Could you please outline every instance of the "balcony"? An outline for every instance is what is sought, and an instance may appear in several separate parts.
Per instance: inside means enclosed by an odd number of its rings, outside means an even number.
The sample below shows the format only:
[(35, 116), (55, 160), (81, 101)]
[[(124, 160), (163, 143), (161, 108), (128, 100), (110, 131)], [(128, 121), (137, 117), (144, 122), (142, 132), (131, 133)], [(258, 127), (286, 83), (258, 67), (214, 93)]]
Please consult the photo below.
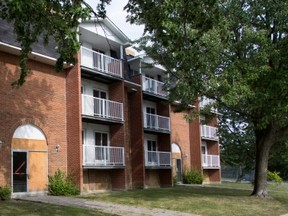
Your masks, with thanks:
[(172, 164), (171, 163), (171, 154), (170, 152), (154, 151), (145, 151), (145, 165), (146, 167), (155, 168), (160, 168), (158, 167), (167, 168), (171, 168)]
[(163, 97), (167, 97), (168, 93), (167, 92), (163, 90), (163, 87), (164, 83), (147, 77), (143, 76), (143, 84), (142, 82), (143, 87), (143, 91), (154, 94), (155, 95)]
[(125, 162), (124, 147), (117, 147), (103, 146), (87, 145), (83, 145), (83, 165), (84, 167), (93, 168), (98, 168), (96, 167), (103, 168), (107, 167), (105, 168), (121, 167), (125, 166)]
[[(204, 109), (205, 107), (210, 105), (216, 102), (215, 101), (215, 100), (209, 98), (203, 97), (202, 97), (200, 101), (200, 109)], [(217, 115), (218, 111), (216, 108), (213, 107), (212, 106), (210, 111), (213, 113), (216, 113)]]
[(202, 167), (207, 169), (219, 169), (220, 167), (220, 159), (219, 155), (214, 155), (202, 154)]
[(157, 115), (156, 114), (144, 113), (144, 128), (151, 130), (167, 132), (170, 132), (170, 118), (168, 117)]
[(123, 104), (118, 102), (112, 101), (105, 99), (94, 97), (87, 95), (82, 94), (82, 115), (88, 116), (99, 119), (99, 118), (104, 119), (116, 121), (123, 121)]
[(87, 48), (83, 47), (81, 47), (81, 66), (83, 66), (91, 70), (99, 72), (105, 75), (111, 76), (119, 78), (122, 78), (122, 61), (103, 54)]
[(217, 128), (215, 127), (210, 126), (206, 125), (201, 125), (201, 138), (204, 139), (216, 141), (218, 140), (217, 132)]

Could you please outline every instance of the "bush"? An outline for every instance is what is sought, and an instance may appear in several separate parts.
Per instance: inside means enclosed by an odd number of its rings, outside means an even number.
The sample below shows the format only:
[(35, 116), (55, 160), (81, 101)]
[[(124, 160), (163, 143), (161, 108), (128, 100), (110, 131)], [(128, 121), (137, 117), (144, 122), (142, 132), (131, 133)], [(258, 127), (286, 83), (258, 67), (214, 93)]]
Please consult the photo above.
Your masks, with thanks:
[(267, 179), (271, 181), (273, 181), (277, 184), (281, 184), (283, 181), (284, 180), (280, 177), (280, 173), (275, 171), (273, 172), (268, 171), (267, 175)]
[(75, 195), (79, 194), (79, 191), (74, 183), (72, 176), (67, 176), (64, 172), (59, 169), (55, 172), (54, 176), (49, 176), (49, 180), (48, 191), (50, 195), (61, 196), (61, 195), (64, 196)]
[(1, 187), (0, 185), (0, 199), (3, 200), (10, 200), (11, 198), (11, 188), (8, 186)]
[(173, 186), (176, 186), (177, 182), (177, 176), (175, 176), (177, 175), (173, 176)]
[(202, 184), (204, 179), (203, 175), (202, 174), (199, 170), (195, 169), (191, 169), (193, 170), (189, 170), (185, 171), (184, 175), (183, 176), (183, 183), (186, 184)]

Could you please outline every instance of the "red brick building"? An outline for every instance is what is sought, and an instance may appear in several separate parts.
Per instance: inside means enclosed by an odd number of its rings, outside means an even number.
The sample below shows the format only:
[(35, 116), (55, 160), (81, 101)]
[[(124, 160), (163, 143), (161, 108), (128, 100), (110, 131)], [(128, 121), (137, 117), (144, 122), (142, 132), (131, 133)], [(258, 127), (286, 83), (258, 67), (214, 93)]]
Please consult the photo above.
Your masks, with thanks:
[[(200, 118), (193, 122), (186, 122), (182, 113), (173, 113), (174, 105), (167, 105), (167, 94), (162, 88), (165, 77), (164, 68), (160, 66), (146, 67), (153, 60), (142, 56), (126, 57), (125, 48), (130, 46), (128, 38), (109, 20), (91, 20), (79, 25), (81, 48), (78, 55), (78, 63), (57, 74), (53, 66), (57, 57), (53, 42), (46, 48), (40, 42), (34, 46), (29, 62), (30, 73), (24, 85), (17, 89), (11, 88), (11, 84), (19, 75), (19, 46), (15, 41), (15, 36), (10, 25), (1, 20), (0, 29), (0, 140), (2, 144), (0, 148), (0, 185), (11, 185), (14, 195), (47, 192), (48, 175), (53, 175), (58, 168), (73, 175), (82, 193), (103, 190), (171, 186), (173, 176), (182, 174), (184, 169), (197, 168), (207, 176), (207, 181), (220, 181), (219, 146), (216, 130), (217, 118), (213, 115), (205, 116), (205, 125), (201, 125)], [(201, 109), (198, 104), (195, 109)]]

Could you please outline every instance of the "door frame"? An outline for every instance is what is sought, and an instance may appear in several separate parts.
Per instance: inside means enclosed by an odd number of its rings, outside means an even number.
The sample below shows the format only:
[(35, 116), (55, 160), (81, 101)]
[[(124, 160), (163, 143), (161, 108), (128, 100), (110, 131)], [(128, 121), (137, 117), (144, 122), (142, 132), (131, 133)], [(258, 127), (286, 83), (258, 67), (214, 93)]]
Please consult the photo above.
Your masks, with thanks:
[[(29, 173), (29, 159), (28, 161), (29, 155), (28, 157), (29, 152), (27, 150), (15, 149), (17, 150), (11, 149), (12, 150), (11, 159), (11, 182), (12, 194), (24, 194), (29, 193), (29, 177), (28, 179)], [(13, 173), (14, 163), (14, 152), (19, 152), (26, 153), (26, 192), (14, 192), (14, 177), (13, 175), (14, 171)]]
[[(182, 175), (183, 177), (183, 169), (182, 158), (176, 158), (176, 170), (177, 168), (176, 173), (178, 183), (180, 181), (181, 183), (183, 179)], [(178, 161), (180, 161), (180, 167), (181, 165), (180, 170), (180, 174), (181, 174), (179, 179), (178, 172)]]

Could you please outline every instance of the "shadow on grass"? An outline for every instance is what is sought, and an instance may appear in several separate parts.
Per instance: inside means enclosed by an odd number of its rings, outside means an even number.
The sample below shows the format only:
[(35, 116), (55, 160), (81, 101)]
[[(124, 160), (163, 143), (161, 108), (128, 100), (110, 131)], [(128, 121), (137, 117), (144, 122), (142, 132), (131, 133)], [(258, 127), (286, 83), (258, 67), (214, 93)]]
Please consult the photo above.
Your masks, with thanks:
[(120, 192), (114, 192), (103, 194), (96, 195), (84, 197), (90, 199), (97, 198), (97, 196), (101, 197), (106, 196), (113, 199), (122, 198), (120, 199), (127, 198), (140, 199), (144, 201), (151, 201), (161, 199), (165, 197), (165, 199), (170, 199), (185, 198), (209, 196), (210, 197), (228, 196), (239, 197), (246, 196), (246, 197), (250, 195), (251, 191), (219, 188), (192, 186), (187, 187), (183, 186), (176, 186), (178, 187), (170, 188), (148, 189), (142, 190), (144, 189), (131, 190)]
[(60, 216), (58, 215), (65, 216), (115, 216), (115, 215), (102, 212), (94, 210), (75, 207), (60, 206), (48, 204), (39, 203), (35, 202), (27, 202), (21, 201), (12, 200), (8, 201), (0, 201), (0, 215), (11, 216), (19, 215), (24, 216)]

